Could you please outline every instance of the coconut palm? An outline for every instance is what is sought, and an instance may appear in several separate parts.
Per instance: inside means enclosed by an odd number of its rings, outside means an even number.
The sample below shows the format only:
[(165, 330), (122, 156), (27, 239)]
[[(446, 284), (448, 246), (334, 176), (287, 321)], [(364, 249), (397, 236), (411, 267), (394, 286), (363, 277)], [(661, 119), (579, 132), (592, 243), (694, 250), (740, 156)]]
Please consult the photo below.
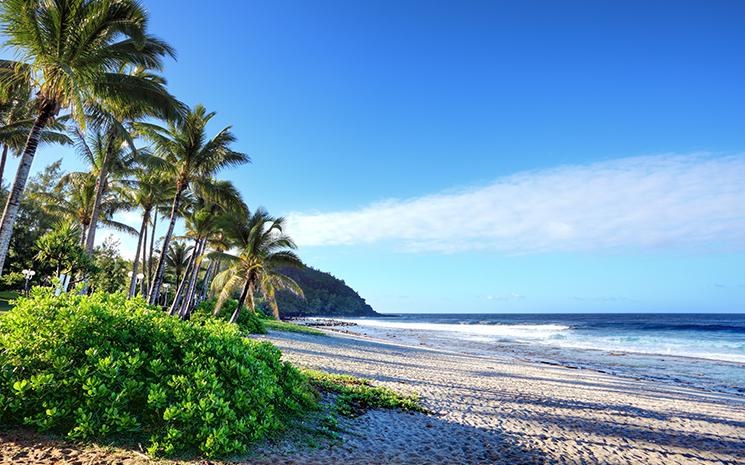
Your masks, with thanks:
[[(63, 177), (54, 192), (40, 193), (36, 194), (44, 203), (44, 207), (51, 215), (56, 216), (63, 220), (73, 221), (80, 225), (81, 236), (79, 245), (84, 246), (86, 239), (86, 233), (91, 222), (94, 201), (96, 177), (91, 173), (70, 173)], [(129, 203), (112, 190), (101, 200), (101, 222), (108, 227), (132, 235), (136, 234), (136, 230), (128, 225), (114, 220), (113, 217), (116, 212), (130, 207)]]
[(141, 226), (139, 231), (136, 251), (133, 263), (132, 275), (129, 290), (129, 296), (133, 297), (136, 291), (136, 283), (141, 251), (143, 256), (143, 263), (146, 263), (145, 256), (145, 250), (146, 244), (145, 242), (148, 223), (151, 221), (151, 214), (155, 208), (159, 205), (166, 199), (171, 196), (172, 184), (170, 180), (157, 171), (153, 172), (146, 168), (137, 169), (135, 180), (131, 184), (127, 191), (127, 195), (131, 204), (141, 209), (143, 213)]
[[(107, 178), (110, 172), (119, 172), (131, 165), (131, 158), (136, 156), (142, 164), (145, 154), (135, 148), (125, 124), (146, 117), (167, 114), (170, 108), (164, 108), (160, 105), (173, 106), (180, 106), (180, 103), (175, 103), (175, 99), (170, 99), (165, 89), (165, 80), (160, 76), (140, 67), (134, 67), (127, 70), (128, 75), (146, 80), (152, 83), (156, 89), (159, 88), (166, 98), (152, 102), (143, 103), (126, 101), (118, 104), (111, 103), (100, 111), (106, 114), (106, 143), (107, 149), (101, 158), (96, 189), (92, 221), (89, 228), (86, 249), (90, 254), (93, 250), (101, 200), (108, 187)], [(124, 142), (128, 142), (129, 152), (124, 149)], [(154, 163), (158, 160), (149, 160), (149, 165)]]
[[(0, 158), (0, 185), (3, 177), (8, 154), (19, 155), (23, 149), (30, 130), (33, 124), (36, 111), (28, 83), (22, 83), (15, 88), (7, 89), (7, 93), (0, 98), (0, 144), (2, 148), (2, 154)], [(40, 135), (40, 143), (50, 143), (71, 144), (70, 140), (64, 132), (64, 124), (55, 121), (42, 131)], [(8, 71), (12, 63), (5, 60), (0, 60), (0, 73)]]
[(173, 274), (175, 283), (180, 282), (188, 266), (190, 259), (190, 255), (193, 247), (182, 241), (175, 240), (171, 242), (168, 252), (165, 256), (166, 261), (166, 265)]
[(265, 300), (271, 305), (275, 318), (279, 318), (279, 310), (276, 303), (275, 294), (277, 290), (286, 290), (303, 297), (302, 290), (296, 282), (279, 271), (281, 267), (290, 266), (301, 267), (302, 263), (298, 256), (291, 250), (297, 248), (293, 240), (283, 232), (285, 219), (272, 217), (261, 207), (244, 221), (235, 221), (227, 227), (226, 233), (238, 251), (236, 255), (225, 252), (212, 252), (209, 257), (218, 258), (227, 263), (228, 268), (216, 276), (212, 284), (213, 290), (219, 291), (219, 296), (215, 309), (217, 315), (225, 301), (241, 289), (237, 307), (231, 317), (230, 322), (236, 322), (245, 304), (251, 312), (255, 311), (254, 294), (258, 290)]
[(193, 305), (198, 278), (206, 246), (210, 238), (219, 233), (226, 222), (243, 217), (248, 214), (248, 210), (242, 200), (239, 192), (231, 182), (213, 180), (210, 184), (210, 192), (206, 194), (199, 189), (192, 198), (190, 207), (184, 217), (186, 228), (185, 238), (194, 240), (195, 246), (187, 272), (184, 277), (174, 297), (174, 302), (170, 310), (171, 314), (178, 312), (182, 319), (189, 319)]
[(84, 126), (86, 112), (97, 123), (104, 124), (112, 118), (106, 109), (137, 105), (158, 106), (164, 110), (163, 116), (177, 117), (179, 107), (174, 99), (164, 91), (162, 85), (137, 76), (121, 73), (128, 66), (141, 66), (151, 69), (161, 70), (162, 58), (173, 54), (171, 48), (161, 40), (147, 34), (147, 14), (138, 0), (5, 0), (0, 3), (0, 31), (6, 39), (5, 45), (12, 49), (20, 60), (13, 65), (13, 73), (0, 73), (0, 87), (4, 92), (17, 85), (19, 75), (30, 75), (35, 102), (36, 113), (27, 138), (13, 185), (8, 196), (0, 225), (0, 274), (3, 267), (10, 239), (31, 165), (43, 131), (62, 109), (70, 108), (73, 119)]
[[(168, 250), (183, 194), (187, 189), (197, 188), (208, 198), (215, 191), (212, 181), (212, 176), (222, 169), (247, 163), (249, 159), (247, 155), (233, 150), (231, 146), (236, 140), (229, 126), (224, 128), (209, 140), (205, 129), (208, 123), (214, 116), (215, 112), (207, 112), (203, 105), (198, 105), (181, 120), (171, 120), (166, 127), (145, 123), (138, 123), (134, 125), (142, 136), (151, 142), (155, 154), (163, 158), (166, 166), (175, 182), (175, 191), (171, 206), (169, 226), (163, 241), (162, 250)], [(164, 272), (164, 257), (161, 255), (156, 269), (148, 301), (154, 305), (158, 300)]]
[[(209, 265), (205, 273), (202, 284), (201, 293), (197, 302), (207, 299), (210, 288), (210, 283), (215, 275), (220, 272), (221, 266), (221, 262), (219, 258), (217, 258), (210, 261)], [(230, 249), (231, 245), (227, 237), (226, 237), (224, 229), (220, 229), (213, 234), (207, 241), (207, 246), (214, 251), (222, 253)]]

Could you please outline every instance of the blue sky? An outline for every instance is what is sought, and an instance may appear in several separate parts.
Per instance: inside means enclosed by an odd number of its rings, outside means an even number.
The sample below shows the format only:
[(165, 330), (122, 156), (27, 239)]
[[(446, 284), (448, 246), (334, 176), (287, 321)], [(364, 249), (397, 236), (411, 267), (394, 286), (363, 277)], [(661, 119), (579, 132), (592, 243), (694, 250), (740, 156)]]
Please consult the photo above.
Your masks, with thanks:
[[(238, 148), (252, 155), (254, 164), (225, 174), (239, 186), (250, 206), (265, 205), (273, 213), (287, 215), (306, 262), (346, 280), (380, 312), (745, 311), (745, 84), (744, 4), (740, 2), (605, 2), (245, 1), (214, 0), (209, 2), (159, 0), (145, 2), (152, 14), (152, 31), (177, 48), (179, 60), (169, 64), (166, 74), (172, 92), (190, 105), (200, 102), (218, 113), (213, 129), (232, 123), (239, 138)], [(66, 149), (46, 148), (37, 157), (35, 169), (63, 155), (68, 169), (80, 164)], [(122, 239), (123, 249), (134, 249), (133, 240)]]

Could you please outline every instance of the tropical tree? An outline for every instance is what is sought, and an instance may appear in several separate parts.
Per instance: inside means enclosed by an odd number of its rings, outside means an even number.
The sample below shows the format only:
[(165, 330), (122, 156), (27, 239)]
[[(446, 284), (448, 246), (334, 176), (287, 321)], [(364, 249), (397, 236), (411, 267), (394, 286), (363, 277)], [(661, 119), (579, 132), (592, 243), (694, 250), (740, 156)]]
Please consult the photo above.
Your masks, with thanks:
[(14, 182), (7, 199), (0, 224), (0, 274), (4, 264), (12, 231), (33, 159), (43, 131), (62, 109), (69, 108), (73, 119), (84, 126), (86, 114), (100, 125), (111, 121), (107, 108), (128, 105), (162, 103), (159, 107), (167, 111), (163, 116), (176, 118), (178, 114), (175, 99), (163, 92), (162, 85), (141, 77), (120, 72), (128, 66), (141, 66), (151, 69), (161, 69), (163, 57), (173, 54), (171, 48), (159, 39), (147, 34), (147, 14), (138, 0), (5, 0), (0, 3), (0, 31), (6, 39), (6, 45), (14, 51), (19, 60), (12, 65), (13, 72), (0, 73), (0, 89), (5, 93), (16, 87), (20, 76), (30, 76), (32, 94), (36, 95), (35, 102), (36, 113), (23, 150)]
[[(146, 102), (126, 100), (122, 102), (110, 103), (102, 110), (108, 113), (105, 133), (106, 143), (106, 149), (102, 154), (96, 187), (92, 219), (89, 229), (86, 245), (86, 250), (90, 253), (93, 249), (98, 218), (102, 199), (108, 188), (108, 179), (109, 173), (120, 173), (132, 167), (132, 159), (136, 157), (139, 163), (146, 163), (150, 166), (157, 164), (157, 159), (153, 159), (145, 152), (136, 149), (128, 131), (125, 127), (125, 123), (146, 117), (173, 114), (173, 111), (179, 111), (178, 116), (182, 110), (182, 104), (170, 96), (165, 89), (166, 81), (160, 76), (152, 73), (144, 68), (138, 66), (129, 68), (127, 74), (131, 76), (146, 80), (152, 84), (154, 89), (159, 90), (162, 94), (160, 99), (145, 101)], [(129, 150), (124, 150), (126, 141)]]
[[(175, 183), (175, 191), (171, 206), (169, 225), (163, 241), (162, 250), (168, 250), (184, 192), (191, 188), (198, 188), (209, 201), (215, 190), (211, 178), (222, 169), (247, 163), (249, 159), (246, 154), (235, 151), (231, 148), (236, 139), (229, 127), (224, 128), (208, 140), (206, 129), (208, 123), (215, 116), (215, 112), (207, 112), (203, 105), (198, 105), (182, 119), (169, 121), (166, 127), (145, 123), (138, 123), (134, 125), (139, 134), (150, 141), (155, 154), (164, 159), (165, 165)], [(158, 300), (163, 279), (165, 259), (163, 253), (158, 261), (148, 301), (154, 305)]]
[(61, 272), (69, 273), (76, 269), (83, 271), (88, 270), (91, 266), (91, 262), (90, 258), (79, 244), (78, 240), (81, 234), (80, 226), (72, 222), (64, 222), (59, 224), (52, 230), (39, 237), (36, 243), (36, 247), (38, 251), (36, 259), (43, 262), (47, 262), (56, 267), (56, 274), (59, 278)]
[[(9, 153), (18, 156), (24, 148), (27, 137), (33, 125), (36, 110), (31, 96), (28, 82), (22, 82), (16, 86), (8, 89), (0, 94), (0, 144), (2, 152), (0, 159), (0, 185), (3, 178), (6, 164)], [(64, 132), (64, 125), (60, 122), (53, 122), (40, 133), (40, 143), (51, 143), (70, 144), (70, 140)], [(0, 60), (0, 74), (12, 72), (12, 63), (5, 60)]]
[[(45, 201), (44, 206), (45, 210), (63, 220), (76, 221), (80, 227), (80, 245), (84, 246), (86, 242), (86, 233), (92, 220), (92, 216), (96, 181), (96, 177), (89, 173), (80, 172), (66, 174), (62, 177), (57, 187), (53, 192), (37, 193), (37, 197)], [(117, 211), (130, 208), (130, 205), (125, 198), (112, 191), (106, 195), (101, 204), (101, 222), (112, 229), (132, 235), (136, 235), (136, 230), (128, 225), (113, 219), (114, 215)]]
[(95, 269), (90, 278), (90, 285), (93, 290), (110, 293), (117, 292), (123, 289), (126, 284), (128, 264), (126, 260), (121, 257), (119, 249), (120, 243), (112, 236), (108, 236), (101, 245), (94, 248), (93, 261)]
[(218, 258), (227, 264), (228, 268), (216, 276), (212, 284), (213, 288), (219, 295), (214, 314), (218, 314), (224, 302), (241, 289), (237, 307), (231, 317), (230, 322), (236, 322), (245, 304), (251, 312), (255, 311), (254, 295), (257, 290), (272, 308), (275, 318), (279, 318), (279, 310), (276, 301), (276, 290), (287, 290), (299, 296), (303, 295), (302, 290), (296, 282), (282, 273), (280, 269), (287, 266), (300, 267), (303, 263), (292, 250), (296, 248), (294, 241), (284, 233), (285, 219), (280, 217), (276, 218), (272, 217), (261, 207), (244, 221), (233, 223), (225, 230), (233, 245), (238, 251), (236, 255), (225, 252), (212, 252), (210, 258)]
[(180, 282), (187, 268), (190, 261), (190, 257), (193, 247), (185, 242), (179, 240), (175, 240), (170, 243), (168, 251), (165, 257), (167, 267), (173, 275), (173, 282), (178, 283)]
[(177, 312), (184, 319), (188, 319), (193, 306), (197, 282), (206, 246), (210, 238), (220, 232), (224, 224), (243, 218), (248, 214), (248, 210), (241, 198), (240, 194), (231, 182), (213, 180), (210, 184), (210, 192), (206, 193), (197, 190), (196, 195), (192, 197), (192, 204), (184, 218), (186, 226), (186, 234), (184, 238), (194, 240), (194, 250), (186, 273), (174, 297), (174, 302), (170, 310), (171, 315)]
[[(221, 266), (221, 262), (219, 257), (210, 261), (204, 276), (202, 283), (201, 294), (198, 302), (207, 299), (210, 288), (210, 284), (216, 274), (220, 272)], [(224, 252), (230, 249), (231, 244), (227, 237), (226, 237), (224, 229), (220, 229), (213, 234), (207, 241), (207, 246), (215, 252)]]
[(146, 168), (141, 168), (136, 173), (135, 180), (133, 180), (127, 194), (129, 198), (129, 202), (142, 210), (142, 221), (138, 236), (138, 241), (132, 268), (132, 275), (129, 286), (129, 297), (135, 296), (138, 270), (141, 252), (143, 256), (143, 263), (146, 263), (145, 256), (145, 243), (148, 224), (150, 223), (152, 210), (162, 204), (167, 198), (172, 197), (173, 185), (170, 179), (159, 172), (154, 172)]

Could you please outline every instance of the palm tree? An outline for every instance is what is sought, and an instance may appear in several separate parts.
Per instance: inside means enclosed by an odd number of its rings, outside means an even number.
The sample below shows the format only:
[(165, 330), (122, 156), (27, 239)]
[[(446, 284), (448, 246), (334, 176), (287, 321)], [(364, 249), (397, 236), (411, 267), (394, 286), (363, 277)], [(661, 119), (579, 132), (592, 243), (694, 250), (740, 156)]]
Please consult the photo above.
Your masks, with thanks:
[[(91, 222), (94, 199), (96, 177), (90, 173), (77, 172), (64, 175), (54, 192), (35, 194), (44, 201), (44, 207), (50, 214), (58, 217), (62, 220), (73, 221), (79, 225), (81, 233), (79, 245), (84, 246), (86, 239), (86, 233)], [(126, 224), (113, 220), (114, 214), (118, 211), (129, 208), (129, 204), (113, 191), (112, 191), (101, 200), (101, 216), (100, 221), (106, 226), (128, 234), (136, 235), (136, 230)]]
[[(207, 124), (215, 116), (214, 112), (208, 113), (203, 105), (198, 105), (181, 120), (171, 120), (166, 127), (145, 123), (134, 124), (140, 134), (151, 142), (155, 153), (166, 161), (165, 165), (175, 180), (175, 191), (171, 207), (169, 226), (163, 241), (162, 250), (168, 250), (183, 194), (189, 188), (195, 187), (208, 196), (215, 190), (211, 184), (212, 176), (222, 169), (247, 163), (249, 159), (246, 154), (232, 150), (231, 146), (236, 140), (229, 126), (223, 129), (211, 139), (207, 139), (206, 128)], [(149, 304), (155, 304), (158, 299), (164, 271), (164, 256), (160, 255), (149, 296)]]
[(4, 0), (0, 5), (0, 32), (7, 38), (6, 43), (20, 59), (13, 66), (14, 73), (0, 73), (0, 88), (5, 92), (16, 85), (19, 75), (30, 75), (37, 110), (21, 156), (21, 160), (0, 221), (0, 274), (6, 257), (10, 239), (31, 165), (43, 131), (63, 108), (71, 108), (73, 119), (84, 126), (86, 113), (99, 123), (104, 124), (111, 119), (106, 108), (137, 104), (148, 105), (158, 103), (167, 113), (162, 116), (177, 117), (178, 107), (171, 96), (164, 93), (161, 85), (140, 77), (122, 73), (123, 68), (132, 65), (161, 70), (163, 56), (174, 55), (170, 47), (160, 40), (147, 34), (147, 14), (138, 0)]
[(225, 232), (238, 250), (238, 255), (221, 252), (213, 252), (210, 257), (219, 258), (229, 264), (228, 268), (216, 276), (212, 285), (214, 290), (220, 293), (215, 309), (216, 315), (224, 302), (234, 294), (238, 289), (242, 289), (237, 306), (229, 322), (236, 322), (244, 305), (247, 305), (250, 311), (255, 311), (254, 294), (257, 290), (272, 307), (275, 318), (279, 319), (279, 310), (276, 303), (275, 294), (276, 290), (286, 290), (303, 297), (303, 291), (296, 282), (279, 271), (280, 267), (291, 266), (300, 267), (303, 263), (292, 250), (296, 248), (294, 241), (283, 232), (285, 222), (284, 218), (273, 218), (261, 207), (244, 221), (234, 221)]
[[(31, 97), (28, 82), (22, 82), (13, 88), (7, 89), (4, 96), (0, 101), (0, 144), (2, 148), (2, 154), (0, 158), (0, 184), (1, 186), (9, 151), (18, 156), (23, 149), (29, 132), (34, 122), (35, 111), (34, 102)], [(70, 140), (64, 132), (64, 124), (55, 121), (42, 131), (40, 135), (40, 143), (50, 143), (71, 144)], [(12, 71), (12, 63), (5, 60), (0, 60), (0, 73)]]
[[(205, 273), (202, 284), (201, 293), (197, 302), (207, 299), (210, 288), (210, 283), (215, 275), (220, 272), (221, 262), (219, 258), (217, 258), (210, 261), (209, 265)], [(230, 249), (231, 245), (222, 228), (213, 234), (207, 241), (207, 246), (213, 250), (213, 251), (222, 253)]]
[[(171, 314), (175, 314), (177, 310), (182, 319), (189, 319), (193, 305), (198, 277), (208, 241), (213, 236), (220, 233), (226, 222), (233, 221), (235, 217), (244, 217), (248, 214), (248, 210), (241, 198), (240, 194), (231, 182), (214, 180), (210, 183), (211, 189), (209, 197), (218, 202), (212, 202), (208, 200), (203, 192), (196, 192), (189, 213), (184, 217), (186, 225), (186, 237), (194, 239), (195, 247), (188, 270), (174, 298), (174, 303), (171, 309)], [(183, 292), (183, 299), (179, 302), (179, 297)]]
[[(152, 102), (133, 102), (127, 101), (117, 104), (109, 104), (102, 112), (107, 113), (106, 143), (107, 148), (101, 159), (96, 189), (92, 221), (89, 228), (86, 250), (91, 254), (94, 246), (100, 202), (108, 187), (107, 178), (110, 171), (126, 169), (131, 164), (129, 159), (137, 155), (140, 159), (140, 163), (145, 154), (135, 148), (129, 133), (125, 127), (125, 123), (146, 117), (167, 114), (171, 108), (163, 108), (162, 104), (168, 107), (181, 106), (165, 90), (165, 79), (140, 67), (135, 67), (128, 70), (128, 75), (149, 81), (163, 94), (163, 99)], [(129, 154), (124, 148), (125, 141), (131, 150)], [(150, 160), (151, 165), (157, 160)]]
[(143, 263), (146, 263), (145, 256), (145, 250), (146, 244), (142, 243), (146, 237), (147, 228), (148, 224), (151, 220), (151, 214), (154, 208), (161, 204), (169, 195), (172, 190), (172, 184), (169, 179), (165, 177), (159, 172), (153, 172), (146, 168), (140, 168), (136, 173), (136, 178), (127, 193), (130, 201), (133, 205), (140, 208), (143, 212), (141, 225), (138, 236), (138, 241), (135, 255), (133, 263), (132, 275), (129, 290), (129, 296), (132, 297), (136, 292), (136, 282), (141, 251), (143, 256)]
[(175, 284), (176, 283), (180, 282), (188, 266), (190, 259), (190, 255), (192, 250), (192, 246), (188, 245), (183, 241), (175, 240), (171, 242), (168, 252), (165, 256), (166, 262), (166, 266), (173, 272)]

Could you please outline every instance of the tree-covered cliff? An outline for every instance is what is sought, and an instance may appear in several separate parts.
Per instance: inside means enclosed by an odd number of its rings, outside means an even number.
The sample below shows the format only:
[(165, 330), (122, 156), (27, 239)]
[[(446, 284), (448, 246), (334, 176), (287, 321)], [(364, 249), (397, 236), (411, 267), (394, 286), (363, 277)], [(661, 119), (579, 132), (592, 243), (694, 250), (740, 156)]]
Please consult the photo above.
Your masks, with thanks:
[(299, 298), (287, 292), (279, 292), (277, 296), (277, 302), (282, 317), (312, 316), (373, 316), (377, 314), (356, 291), (349, 287), (344, 281), (337, 278), (328, 273), (309, 267), (301, 268), (283, 268), (282, 272), (296, 281), (304, 291), (305, 299)]

